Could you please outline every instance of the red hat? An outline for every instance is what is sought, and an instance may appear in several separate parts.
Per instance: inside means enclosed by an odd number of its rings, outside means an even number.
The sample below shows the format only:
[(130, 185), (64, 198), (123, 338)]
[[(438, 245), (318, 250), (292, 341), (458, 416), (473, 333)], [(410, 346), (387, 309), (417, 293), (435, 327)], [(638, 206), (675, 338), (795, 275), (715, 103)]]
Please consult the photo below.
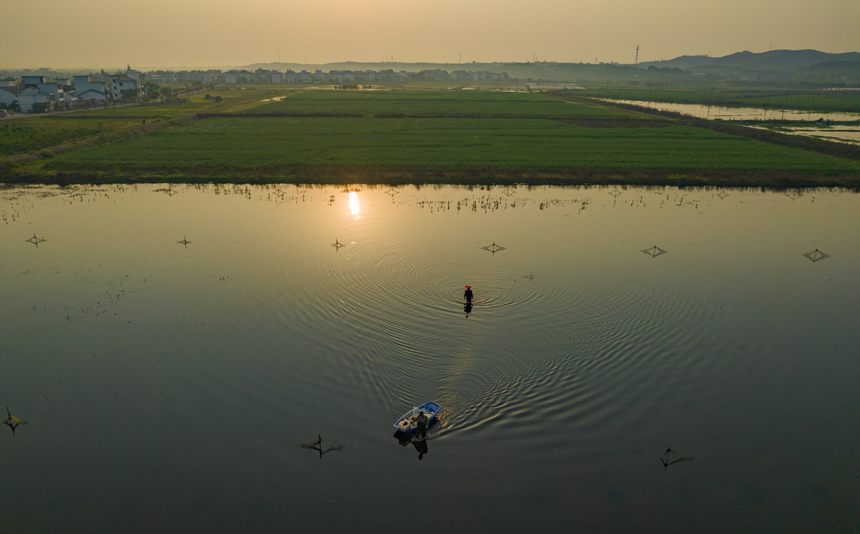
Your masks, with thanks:
[(471, 287), (472, 286), (467, 286), (469, 285), (465, 286), (466, 289), (470, 289)]

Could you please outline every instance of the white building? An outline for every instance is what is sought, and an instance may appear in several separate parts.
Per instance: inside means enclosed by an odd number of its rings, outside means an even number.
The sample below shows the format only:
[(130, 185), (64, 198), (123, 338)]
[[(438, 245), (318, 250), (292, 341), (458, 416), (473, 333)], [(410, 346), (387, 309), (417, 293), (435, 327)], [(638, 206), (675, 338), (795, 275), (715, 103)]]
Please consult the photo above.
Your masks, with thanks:
[(79, 101), (88, 101), (94, 104), (102, 104), (105, 100), (105, 93), (92, 89), (88, 89), (82, 93), (76, 93), (76, 99)]
[(271, 83), (275, 84), (279, 84), (283, 83), (283, 74), (280, 72), (276, 70), (272, 70), (271, 73)]
[(79, 100), (88, 100), (102, 102), (105, 100), (105, 95), (107, 91), (104, 82), (98, 81), (91, 81), (89, 76), (74, 76), (75, 97)]
[(44, 105), (44, 111), (52, 111), (54, 102), (51, 93), (41, 93), (37, 85), (26, 85), (19, 90), (18, 97), (18, 103), (20, 111), (28, 113), (32, 112), (35, 105)]
[(138, 97), (140, 96), (141, 90), (137, 81), (125, 75), (111, 75), (109, 84), (110, 86), (110, 95), (115, 101), (119, 101), (123, 99), (122, 91), (135, 90)]
[(246, 70), (232, 70), (225, 73), (225, 83), (229, 84), (244, 83), (248, 83), (251, 79), (251, 73)]
[(211, 70), (209, 71), (193, 70), (191, 71), (180, 71), (177, 73), (171, 73), (174, 77), (174, 78), (180, 82), (195, 82), (210, 83), (214, 81), (216, 75), (221, 75), (220, 71)]
[(37, 84), (40, 93), (49, 95), (54, 104), (58, 104), (66, 100), (63, 89), (63, 84), (60, 82), (46, 82), (44, 83)]
[(152, 83), (160, 84), (165, 83), (176, 83), (176, 77), (174, 72), (170, 71), (152, 71), (147, 74), (147, 80)]
[(9, 105), (12, 104), (18, 100), (18, 93), (19, 91), (17, 86), (0, 86), (0, 103), (4, 104), (8, 108)]
[(272, 83), (272, 70), (258, 68), (253, 74), (251, 80), (253, 83), (260, 84), (267, 84)]
[(34, 104), (46, 104), (46, 111), (50, 111), (59, 105), (71, 101), (64, 93), (62, 82), (47, 82), (44, 76), (22, 76), (22, 82), (18, 92), (18, 100), (19, 106), (22, 112), (32, 112)]

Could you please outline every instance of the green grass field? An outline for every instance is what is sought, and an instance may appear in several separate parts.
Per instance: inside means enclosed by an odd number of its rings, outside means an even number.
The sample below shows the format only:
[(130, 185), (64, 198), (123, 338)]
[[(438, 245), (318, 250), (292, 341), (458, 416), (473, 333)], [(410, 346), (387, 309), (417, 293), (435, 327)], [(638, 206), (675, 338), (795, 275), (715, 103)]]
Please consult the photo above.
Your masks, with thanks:
[(104, 146), (84, 149), (51, 159), (46, 168), (58, 171), (169, 171), (207, 168), (216, 173), (247, 169), (284, 169), (310, 166), (409, 169), (423, 168), (456, 169), (490, 166), (501, 169), (530, 169), (553, 172), (572, 168), (617, 171), (627, 170), (670, 173), (686, 173), (710, 171), (741, 172), (780, 172), (810, 174), (860, 173), (860, 163), (683, 125), (656, 128), (587, 128), (556, 121), (524, 119), (480, 119), (262, 118), (209, 119)]
[(451, 116), (458, 115), (553, 117), (578, 117), (615, 118), (630, 117), (631, 113), (607, 107), (571, 104), (543, 94), (466, 91), (384, 91), (326, 90), (322, 91), (307, 91), (295, 94), (276, 102), (267, 103), (246, 111), (247, 113), (270, 114), (360, 114), (364, 115), (389, 114)]
[[(505, 176), (510, 182), (524, 176), (546, 184), (562, 178), (570, 183), (617, 180), (611, 176), (637, 176), (638, 183), (658, 184), (692, 176), (697, 184), (769, 185), (782, 187), (792, 183), (859, 186), (860, 159), (854, 151), (832, 151), (830, 143), (806, 140), (802, 146), (794, 138), (705, 121), (675, 120), (586, 100), (564, 99), (546, 94), (460, 91), (312, 91), (296, 92), (268, 90), (239, 91), (219, 104), (189, 100), (179, 108), (216, 113), (208, 118), (169, 122), (108, 143), (90, 146), (5, 168), (3, 181), (47, 181), (70, 176), (83, 180), (209, 181), (280, 180), (324, 182), (337, 173), (344, 179), (372, 179), (383, 175), (397, 183), (426, 180), (464, 181)], [(98, 122), (77, 117), (70, 124)], [(325, 114), (351, 114), (344, 118)], [(168, 105), (161, 108), (169, 118)]]
[[(279, 92), (269, 86), (259, 86), (252, 90), (204, 90), (180, 102), (156, 102), (143, 105), (114, 106), (73, 112), (32, 115), (17, 114), (14, 118), (0, 122), (0, 158), (38, 152), (47, 148), (115, 131), (129, 126), (142, 124), (143, 119), (149, 121), (168, 120), (183, 116), (206, 112), (228, 112), (260, 105), (261, 100), (290, 93), (282, 88)], [(222, 103), (214, 102), (214, 96), (222, 96)], [(206, 93), (210, 93), (211, 99), (203, 99)]]
[(7, 120), (0, 123), (0, 157), (4, 157), (19, 154), (37, 152), (46, 148), (108, 132), (141, 122), (135, 119), (95, 120), (67, 120), (47, 116), (43, 117), (15, 120)]

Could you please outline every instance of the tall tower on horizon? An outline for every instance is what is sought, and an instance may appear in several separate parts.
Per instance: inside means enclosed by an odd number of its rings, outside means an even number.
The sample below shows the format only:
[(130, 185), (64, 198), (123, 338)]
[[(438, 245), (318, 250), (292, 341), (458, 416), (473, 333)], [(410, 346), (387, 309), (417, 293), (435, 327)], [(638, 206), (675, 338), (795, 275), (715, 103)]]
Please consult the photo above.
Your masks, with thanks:
[(638, 57), (639, 51), (639, 47), (637, 44), (636, 49), (635, 64), (638, 65)]

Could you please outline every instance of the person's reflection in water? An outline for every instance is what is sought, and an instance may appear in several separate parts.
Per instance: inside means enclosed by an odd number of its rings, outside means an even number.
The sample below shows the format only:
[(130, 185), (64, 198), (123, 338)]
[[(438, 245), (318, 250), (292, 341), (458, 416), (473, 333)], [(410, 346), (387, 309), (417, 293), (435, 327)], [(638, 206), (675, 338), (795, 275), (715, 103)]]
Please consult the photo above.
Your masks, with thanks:
[(421, 441), (413, 442), (414, 447), (419, 454), (418, 459), (422, 461), (423, 455), (428, 453), (428, 448), (426, 439), (422, 439)]
[(422, 460), (424, 455), (428, 453), (428, 449), (427, 440), (425, 436), (418, 438), (416, 434), (408, 434), (398, 431), (393, 435), (398, 441), (400, 445), (404, 447), (410, 444), (412, 444), (415, 449), (419, 454), (418, 459)]
[(465, 286), (464, 297), (465, 301), (464, 310), (467, 316), (472, 312), (472, 305), (473, 293), (470, 286)]

